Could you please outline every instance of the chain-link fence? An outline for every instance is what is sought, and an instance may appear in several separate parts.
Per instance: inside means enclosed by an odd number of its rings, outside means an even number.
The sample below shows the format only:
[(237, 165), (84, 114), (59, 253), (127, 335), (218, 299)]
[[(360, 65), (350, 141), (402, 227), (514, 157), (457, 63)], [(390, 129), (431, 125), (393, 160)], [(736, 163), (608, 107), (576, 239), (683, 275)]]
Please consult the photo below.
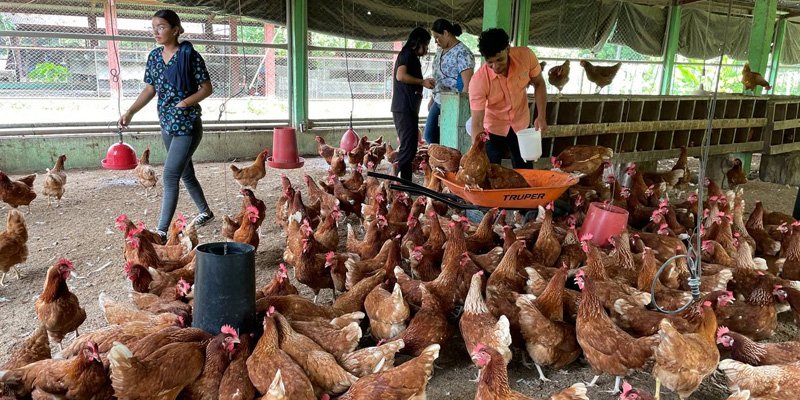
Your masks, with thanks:
[[(154, 3), (141, 4), (121, 1), (112, 9), (106, 1), (58, 0), (44, 4), (36, 2), (0, 4), (0, 112), (3, 124), (39, 122), (85, 122), (94, 123), (116, 121), (119, 111), (124, 111), (142, 90), (145, 65), (149, 53), (155, 46), (152, 32), (151, 17), (158, 9), (169, 8), (180, 14), (185, 32), (182, 38), (192, 42), (205, 59), (214, 87), (214, 94), (203, 102), (204, 119), (246, 120), (253, 119), (287, 120), (289, 93), (286, 62), (286, 33), (284, 27), (235, 16), (208, 13), (201, 10)], [(136, 116), (137, 121), (157, 121), (154, 101)]]
[(800, 65), (796, 65), (780, 64), (777, 71), (778, 71), (776, 82), (770, 82), (774, 87), (773, 94), (782, 95), (790, 95), (797, 96), (800, 92)]

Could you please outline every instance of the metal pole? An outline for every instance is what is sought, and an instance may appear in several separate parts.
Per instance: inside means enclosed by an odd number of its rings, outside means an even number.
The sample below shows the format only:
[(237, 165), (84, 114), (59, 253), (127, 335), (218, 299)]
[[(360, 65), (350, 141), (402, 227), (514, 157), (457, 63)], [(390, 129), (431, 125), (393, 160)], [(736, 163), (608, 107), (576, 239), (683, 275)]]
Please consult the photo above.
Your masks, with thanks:
[(774, 46), (772, 53), (772, 59), (770, 71), (769, 82), (773, 88), (772, 90), (775, 94), (775, 90), (783, 45), (784, 43), (787, 25), (787, 19), (781, 19), (778, 24)]

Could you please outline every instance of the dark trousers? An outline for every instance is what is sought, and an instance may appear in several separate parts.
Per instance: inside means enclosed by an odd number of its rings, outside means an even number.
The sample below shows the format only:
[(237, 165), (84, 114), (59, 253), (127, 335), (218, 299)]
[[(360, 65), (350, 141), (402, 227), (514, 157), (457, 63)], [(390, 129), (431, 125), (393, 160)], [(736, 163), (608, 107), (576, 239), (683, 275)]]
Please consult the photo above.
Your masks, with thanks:
[(191, 159), (193, 154), (201, 142), (203, 134), (202, 123), (199, 118), (193, 128), (191, 135), (177, 136), (171, 135), (162, 129), (162, 139), (167, 152), (163, 173), (164, 196), (163, 194), (158, 230), (166, 232), (176, 210), (179, 192), (179, 180), (183, 180), (184, 185), (200, 212), (211, 212), (204, 195), (203, 190), (196, 177)]
[(413, 161), (416, 155), (419, 135), (419, 117), (418, 113), (406, 113), (394, 112), (393, 117), (394, 123), (397, 130), (400, 146), (398, 153), (397, 161), (400, 172), (401, 179), (411, 180), (413, 175), (412, 166)]
[(490, 133), (490, 137), (486, 144), (486, 150), (490, 163), (500, 164), (507, 151), (511, 154), (512, 165), (514, 169), (533, 169), (533, 162), (526, 162), (521, 156), (517, 135), (515, 134), (514, 130), (510, 128), (507, 136), (504, 137)]
[(793, 218), (797, 220), (800, 220), (800, 188), (798, 188), (798, 192), (795, 203), (793, 213)]
[(426, 122), (424, 130), (424, 140), (429, 144), (437, 143), (436, 144), (440, 143), (440, 132), (439, 119), (441, 111), (441, 107), (438, 103), (434, 102), (429, 111)]

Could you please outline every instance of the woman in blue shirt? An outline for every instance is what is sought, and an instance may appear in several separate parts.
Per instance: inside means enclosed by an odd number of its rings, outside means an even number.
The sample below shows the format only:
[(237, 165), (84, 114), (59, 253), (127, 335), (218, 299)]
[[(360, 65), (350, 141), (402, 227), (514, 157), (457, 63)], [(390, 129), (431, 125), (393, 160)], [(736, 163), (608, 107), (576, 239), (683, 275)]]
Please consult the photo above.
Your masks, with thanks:
[(198, 214), (192, 222), (199, 228), (215, 218), (205, 198), (202, 188), (196, 177), (191, 158), (201, 141), (202, 135), (201, 109), (199, 102), (211, 95), (213, 90), (209, 75), (202, 57), (188, 41), (178, 42), (179, 37), (184, 31), (178, 16), (173, 10), (159, 10), (152, 18), (153, 31), (156, 42), (164, 47), (155, 48), (149, 55), (144, 76), (145, 88), (132, 105), (120, 118), (117, 124), (121, 127), (127, 127), (135, 113), (139, 111), (157, 95), (157, 108), (162, 131), (162, 139), (167, 150), (163, 174), (164, 191), (159, 222), (156, 232), (165, 240), (167, 230), (177, 207), (179, 188), (179, 180), (182, 179), (186, 188), (199, 210)]
[(444, 19), (439, 19), (434, 22), (432, 29), (432, 34), (439, 48), (436, 53), (433, 63), (433, 77), (436, 83), (434, 93), (428, 104), (428, 115), (424, 132), (424, 138), (427, 143), (440, 143), (440, 136), (439, 120), (441, 103), (440, 92), (466, 92), (473, 74), (475, 65), (474, 56), (468, 47), (457, 39), (462, 33), (462, 29), (459, 24), (452, 24)]

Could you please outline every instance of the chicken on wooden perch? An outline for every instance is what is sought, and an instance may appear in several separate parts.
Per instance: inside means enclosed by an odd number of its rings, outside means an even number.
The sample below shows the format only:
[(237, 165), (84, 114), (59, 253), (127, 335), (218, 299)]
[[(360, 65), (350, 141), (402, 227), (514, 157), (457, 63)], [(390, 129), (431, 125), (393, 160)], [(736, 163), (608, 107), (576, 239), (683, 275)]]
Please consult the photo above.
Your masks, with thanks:
[(764, 78), (761, 74), (757, 72), (753, 72), (750, 67), (749, 63), (746, 63), (743, 68), (742, 73), (742, 79), (741, 81), (743, 85), (745, 90), (754, 90), (758, 86), (762, 86), (767, 90), (771, 90), (771, 85)]
[(580, 64), (585, 70), (588, 80), (596, 84), (597, 86), (595, 94), (599, 94), (604, 87), (610, 85), (621, 67), (621, 61), (611, 66), (596, 66), (585, 60), (581, 60)]
[(548, 82), (552, 85), (558, 89), (558, 94), (560, 97), (564, 86), (569, 82), (570, 64), (570, 60), (565, 60), (563, 64), (559, 66), (555, 66), (551, 68), (548, 72)]

